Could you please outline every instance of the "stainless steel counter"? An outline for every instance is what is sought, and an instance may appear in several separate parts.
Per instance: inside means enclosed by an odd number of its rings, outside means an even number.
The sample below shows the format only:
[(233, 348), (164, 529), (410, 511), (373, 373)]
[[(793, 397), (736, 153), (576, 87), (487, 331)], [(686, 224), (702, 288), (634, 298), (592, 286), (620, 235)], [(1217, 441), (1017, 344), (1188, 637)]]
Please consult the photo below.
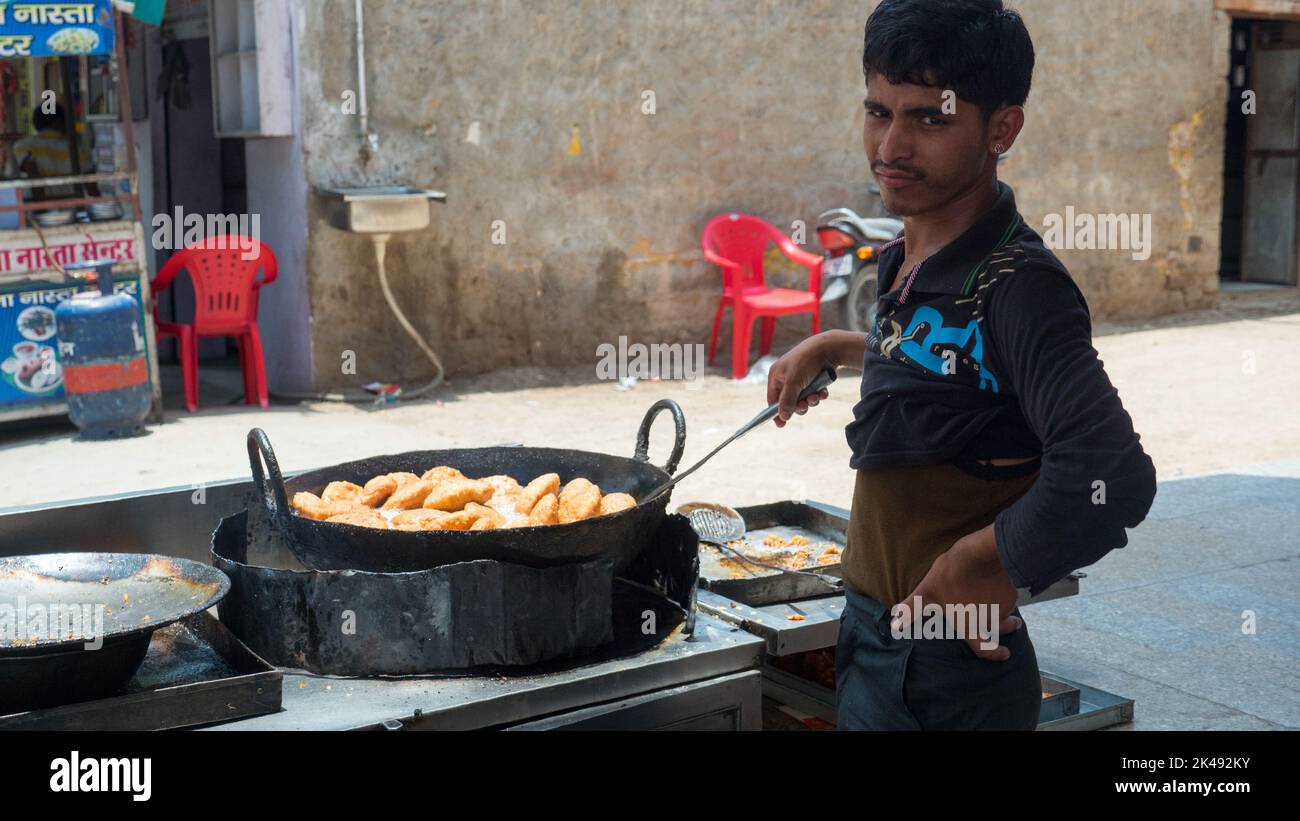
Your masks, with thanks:
[[(650, 729), (663, 727), (709, 729), (759, 729), (761, 725), (761, 668), (765, 640), (722, 620), (701, 614), (689, 640), (676, 631), (651, 650), (620, 658), (590, 660), (528, 676), (379, 679), (339, 679), (288, 671), (283, 682), (283, 712), (211, 727), (217, 730), (457, 729), (481, 728), (552, 729), (566, 727)], [(76, 550), (154, 552), (209, 562), (209, 537), (220, 518), (242, 509), (252, 489), (250, 481), (237, 480), (192, 487), (178, 487), (19, 509), (0, 510), (0, 555)]]
[[(534, 676), (382, 679), (340, 679), (293, 673), (284, 676), (282, 712), (212, 727), (217, 730), (461, 729), (502, 728), (539, 729), (551, 726), (618, 727), (645, 729), (696, 724), (737, 729), (759, 729), (761, 720), (760, 680), (763, 640), (732, 625), (704, 616), (697, 619), (695, 635), (689, 641), (676, 632), (654, 649), (632, 656)], [(640, 717), (625, 714), (635, 705)]]

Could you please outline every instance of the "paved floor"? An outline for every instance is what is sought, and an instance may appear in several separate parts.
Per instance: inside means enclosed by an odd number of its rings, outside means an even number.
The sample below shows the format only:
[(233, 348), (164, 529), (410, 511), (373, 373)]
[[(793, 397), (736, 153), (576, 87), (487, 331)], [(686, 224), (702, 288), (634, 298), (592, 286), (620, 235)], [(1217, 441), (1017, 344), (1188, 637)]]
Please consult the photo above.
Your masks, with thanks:
[[(1043, 669), (1135, 700), (1135, 719), (1128, 729), (1300, 729), (1300, 459), (1243, 468), (1230, 473), (1162, 482), (1149, 518), (1130, 534), (1130, 543), (1087, 570), (1078, 596), (1027, 607), (1025, 615)], [(1248, 615), (1253, 617), (1253, 632), (1245, 630)]]
[[(722, 357), (708, 375), (690, 382), (642, 382), (625, 391), (594, 379), (594, 367), (563, 371), (518, 369), (458, 380), (439, 392), (439, 401), (412, 402), (377, 411), (341, 404), (277, 405), (266, 411), (238, 403), (241, 382), (237, 373), (203, 364), (199, 414), (187, 414), (180, 399), (180, 373), (166, 369), (167, 423), (150, 428), (146, 436), (114, 442), (79, 442), (68, 423), (22, 428), (0, 426), (0, 467), (21, 466), (22, 470), (0, 469), (0, 508), (247, 476), (243, 439), (252, 426), (266, 429), (285, 468), (303, 470), (382, 453), (513, 442), (631, 455), (636, 430), (647, 407), (664, 396), (680, 402), (689, 423), (684, 465), (700, 458), (766, 404), (764, 385), (730, 381)], [(1132, 325), (1097, 325), (1096, 346), (1162, 480), (1230, 470), (1241, 464), (1300, 455), (1300, 370), (1293, 361), (1300, 348), (1300, 295), (1288, 288), (1286, 297), (1254, 292), (1224, 299), (1222, 308)], [(857, 393), (857, 381), (846, 373), (827, 402), (785, 429), (758, 430), (730, 446), (674, 493), (676, 499), (716, 499), (742, 505), (787, 498), (815, 498), (846, 507), (854, 485), (843, 433)], [(652, 453), (660, 462), (668, 452), (668, 427), (655, 431)]]

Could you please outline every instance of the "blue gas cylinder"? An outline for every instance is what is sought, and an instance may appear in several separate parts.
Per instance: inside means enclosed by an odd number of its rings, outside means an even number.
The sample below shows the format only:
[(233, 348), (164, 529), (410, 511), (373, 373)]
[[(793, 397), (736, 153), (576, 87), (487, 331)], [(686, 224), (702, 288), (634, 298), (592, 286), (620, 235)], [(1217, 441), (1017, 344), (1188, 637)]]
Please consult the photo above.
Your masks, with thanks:
[(151, 388), (147, 364), (144, 331), (140, 326), (138, 303), (128, 294), (112, 292), (112, 260), (76, 264), (75, 268), (94, 268), (99, 287), (91, 286), (59, 304), (55, 312), (59, 355), (70, 418), (85, 438), (97, 439), (131, 435), (140, 431), (151, 406)]

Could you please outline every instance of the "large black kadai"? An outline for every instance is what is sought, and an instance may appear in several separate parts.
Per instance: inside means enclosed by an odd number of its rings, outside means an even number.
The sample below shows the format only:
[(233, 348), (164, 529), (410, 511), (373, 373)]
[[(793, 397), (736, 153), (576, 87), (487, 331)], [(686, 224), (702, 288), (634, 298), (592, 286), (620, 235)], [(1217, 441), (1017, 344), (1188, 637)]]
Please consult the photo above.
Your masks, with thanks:
[[(558, 471), (564, 480), (584, 475), (607, 492), (643, 494), (672, 476), (684, 447), (685, 423), (681, 409), (669, 399), (653, 405), (640, 425), (633, 459), (580, 451), (510, 446), (412, 452), (352, 462), (283, 480), (270, 443), (260, 429), (249, 433), (249, 453), (256, 492), (247, 509), (221, 520), (212, 537), (212, 562), (231, 579), (231, 590), (219, 607), (221, 621), (252, 650), (274, 665), (334, 676), (390, 676), (473, 673), (511, 669), (602, 653), (645, 650), (667, 635), (662, 625), (693, 624), (695, 586), (698, 575), (698, 538), (684, 517), (666, 514), (667, 496), (630, 510), (570, 524), (485, 531), (409, 531), (379, 530), (309, 520), (289, 513), (287, 495), (301, 490), (319, 494), (330, 480), (363, 483), (374, 474), (402, 471), (420, 473), (435, 465), (450, 465), (473, 477), (505, 473), (524, 483), (543, 472)], [(649, 430), (655, 416), (665, 408), (673, 414), (676, 429), (672, 455), (662, 470), (647, 461)], [(635, 618), (652, 609), (660, 630), (636, 631)]]

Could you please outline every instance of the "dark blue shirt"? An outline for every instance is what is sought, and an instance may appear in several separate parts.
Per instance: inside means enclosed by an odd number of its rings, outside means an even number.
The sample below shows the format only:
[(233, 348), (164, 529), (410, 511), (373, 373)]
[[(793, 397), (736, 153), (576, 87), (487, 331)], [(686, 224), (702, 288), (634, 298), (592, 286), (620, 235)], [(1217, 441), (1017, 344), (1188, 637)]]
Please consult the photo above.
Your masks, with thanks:
[[(1090, 315), (1084, 298), (1062, 264), (1018, 214), (1011, 188), (1000, 182), (996, 205), (966, 232), (914, 269), (895, 290), (880, 294), (895, 278), (905, 254), (901, 235), (879, 257), (877, 319), (867, 344), (860, 400), (846, 429), (854, 470), (948, 462), (989, 479), (1040, 471), (1032, 489), (994, 519), (998, 556), (1015, 584), (1034, 593), (1128, 542), (1125, 531), (1144, 520), (1155, 495), (1156, 474), (1092, 344)], [(988, 467), (974, 461), (998, 458), (1037, 457), (1024, 465)], [(924, 499), (917, 499), (917, 515), (924, 515)]]

